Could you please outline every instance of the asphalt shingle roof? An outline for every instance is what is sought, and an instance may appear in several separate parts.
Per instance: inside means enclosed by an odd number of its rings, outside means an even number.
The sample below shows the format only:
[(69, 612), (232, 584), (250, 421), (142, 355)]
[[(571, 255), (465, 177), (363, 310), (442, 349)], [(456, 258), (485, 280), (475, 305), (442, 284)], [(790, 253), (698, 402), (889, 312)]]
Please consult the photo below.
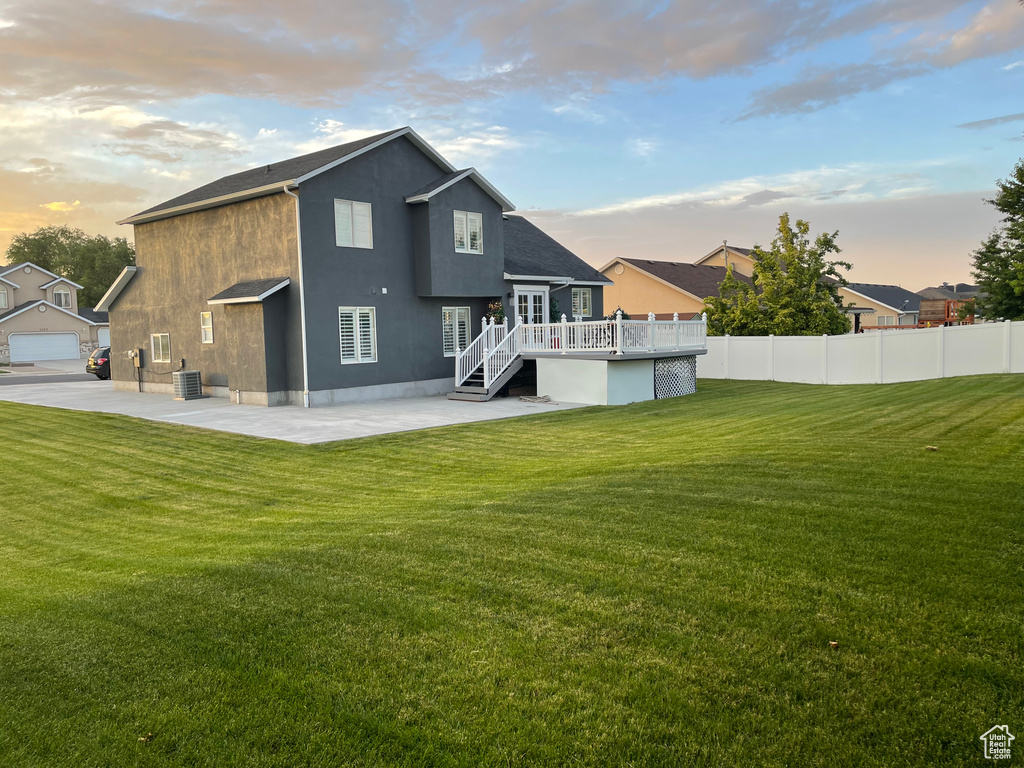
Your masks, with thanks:
[[(668, 262), (627, 258), (621, 260), (661, 279), (701, 299), (718, 295), (719, 287), (727, 272), (726, 267), (700, 264)], [(734, 277), (741, 282), (752, 284), (750, 278), (734, 271)]]
[(216, 198), (295, 179), (355, 152), (403, 129), (397, 129), (337, 146), (226, 176), (134, 215), (142, 215)]
[(35, 304), (41, 303), (42, 299), (35, 299), (15, 306), (4, 312), (0, 313), (0, 321), (3, 321), (7, 317), (11, 315)]
[(504, 236), (505, 272), (513, 275), (563, 277), (579, 281), (611, 283), (604, 275), (581, 259), (522, 216), (506, 216), (504, 220)]
[(109, 322), (109, 313), (105, 311), (100, 311), (98, 312), (89, 308), (81, 308), (80, 306), (78, 314), (82, 317), (94, 323), (104, 324)]
[(289, 279), (285, 277), (272, 278), (248, 281), (237, 283), (231, 286), (207, 300), (212, 301), (231, 299), (253, 299), (274, 288)]
[(900, 311), (907, 312), (919, 312), (921, 296), (899, 286), (878, 284), (854, 283), (850, 282), (847, 287), (851, 290)]
[(462, 169), (443, 175), (422, 188), (406, 196), (408, 198), (414, 198), (423, 195), (427, 195), (462, 174), (466, 173), (467, 169)]

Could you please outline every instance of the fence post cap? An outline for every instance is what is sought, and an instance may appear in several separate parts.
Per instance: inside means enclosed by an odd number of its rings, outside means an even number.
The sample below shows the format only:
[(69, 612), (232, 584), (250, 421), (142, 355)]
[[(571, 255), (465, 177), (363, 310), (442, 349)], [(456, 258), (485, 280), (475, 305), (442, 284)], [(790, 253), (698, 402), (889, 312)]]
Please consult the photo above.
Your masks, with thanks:
[(566, 323), (567, 321), (567, 317), (565, 313), (562, 313), (561, 317), (561, 321), (562, 323)]
[(678, 312), (674, 312), (676, 313), (673, 313), (673, 321), (678, 321), (679, 319), (679, 317)]
[(648, 315), (648, 320), (653, 322), (655, 319), (655, 315), (653, 312), (649, 312)]
[(620, 308), (618, 309), (617, 309), (615, 314), (618, 319), (621, 319), (623, 314), (621, 308)]

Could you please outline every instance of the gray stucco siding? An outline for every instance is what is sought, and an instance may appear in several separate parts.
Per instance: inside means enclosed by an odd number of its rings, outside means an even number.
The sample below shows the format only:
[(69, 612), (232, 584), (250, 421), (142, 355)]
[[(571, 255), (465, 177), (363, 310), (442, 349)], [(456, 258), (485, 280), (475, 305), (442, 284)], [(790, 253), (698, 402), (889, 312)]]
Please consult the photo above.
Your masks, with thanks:
[[(444, 378), (454, 376), (454, 362), (443, 355), (441, 310), (442, 306), (469, 306), (476, 329), (488, 301), (501, 293), (500, 281), (492, 295), (419, 297), (417, 293), (415, 260), (414, 209), (428, 204), (410, 205), (403, 198), (445, 173), (404, 137), (304, 182), (300, 188), (303, 272), (306, 309), (306, 330), (310, 392)], [(371, 307), (375, 308), (377, 362), (341, 364), (338, 307)], [(341, 247), (336, 246), (334, 211), (335, 198), (371, 203), (373, 249)]]
[[(572, 306), (572, 288), (589, 288), (591, 292), (591, 316), (583, 319), (588, 320), (598, 320), (603, 318), (605, 314), (603, 308), (603, 286), (576, 286), (568, 285), (556, 288), (552, 287), (550, 297), (558, 302), (560, 314), (564, 313), (569, 321), (573, 321)], [(551, 317), (552, 322), (558, 322), (560, 318)]]
[[(429, 253), (417, 252), (418, 272), (422, 275), (426, 270), (422, 262), (429, 258), (429, 291), (420, 283), (419, 295), (448, 296), (499, 296), (503, 286), (504, 258), (502, 215), (501, 207), (471, 179), (467, 178), (434, 196), (426, 203), (416, 204), (428, 206)], [(481, 214), (483, 229), (483, 253), (467, 253), (455, 251), (454, 214), (456, 210)], [(422, 217), (416, 222), (422, 227)]]

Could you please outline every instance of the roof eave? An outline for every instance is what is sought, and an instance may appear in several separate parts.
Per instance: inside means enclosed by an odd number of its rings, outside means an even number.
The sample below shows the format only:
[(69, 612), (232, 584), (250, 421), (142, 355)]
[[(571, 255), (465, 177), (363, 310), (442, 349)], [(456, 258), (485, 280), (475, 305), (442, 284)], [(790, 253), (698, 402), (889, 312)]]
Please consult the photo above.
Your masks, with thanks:
[(62, 282), (74, 287), (80, 290), (84, 290), (84, 287), (66, 278), (57, 278), (39, 286), (40, 289), (44, 289), (54, 285)]
[(505, 280), (528, 280), (546, 282), (558, 282), (567, 284), (608, 285), (613, 283), (610, 280), (604, 281), (580, 280), (571, 277), (563, 276), (522, 275), (505, 272), (503, 274)]
[(0, 319), (0, 323), (5, 322), (24, 313), (33, 308), (43, 305), (68, 315), (90, 325), (94, 326), (99, 324), (73, 312), (65, 308), (60, 307), (48, 301), (40, 299), (27, 305), (22, 309), (7, 315)]
[(101, 298), (93, 310), (99, 312), (109, 311), (112, 304), (137, 272), (138, 268), (134, 265), (125, 266), (114, 282)]
[(297, 181), (292, 179), (243, 191), (162, 210), (139, 214), (116, 222), (120, 225), (129, 224), (140, 224), (216, 207), (281, 192), (285, 188), (294, 189), (297, 185)]
[(513, 203), (496, 189), (487, 179), (474, 168), (470, 168), (429, 192), (412, 196), (405, 198), (405, 202), (413, 204), (429, 201), (432, 197), (466, 178), (470, 177), (491, 197), (502, 207), (502, 213), (514, 212), (516, 209)]
[(207, 300), (208, 305), (240, 304), (249, 303), (260, 303), (266, 298), (280, 290), (288, 286), (291, 282), (290, 278), (286, 278), (260, 294), (243, 297), (233, 297), (221, 299), (214, 298)]

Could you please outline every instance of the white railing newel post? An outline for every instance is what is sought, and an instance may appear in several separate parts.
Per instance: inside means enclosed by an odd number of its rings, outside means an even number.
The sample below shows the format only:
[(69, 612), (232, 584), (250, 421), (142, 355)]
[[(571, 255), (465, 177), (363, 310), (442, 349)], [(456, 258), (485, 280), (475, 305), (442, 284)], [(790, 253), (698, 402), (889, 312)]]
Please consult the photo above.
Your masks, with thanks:
[(621, 309), (617, 309), (615, 315), (615, 328), (616, 326), (615, 343), (616, 348), (615, 352), (620, 355), (623, 354), (622, 327), (622, 313)]
[(648, 332), (649, 336), (648, 341), (648, 345), (649, 351), (655, 351), (655, 314), (652, 312), (648, 312)]
[(486, 389), (490, 384), (489, 377), (489, 351), (486, 346), (483, 351), (483, 382)]
[(568, 345), (568, 336), (567, 317), (565, 313), (562, 313), (561, 317), (560, 340), (561, 354), (566, 354)]
[(675, 341), (674, 350), (678, 350), (680, 343), (680, 335), (681, 327), (679, 323), (679, 317), (678, 312), (673, 313), (674, 333)]

